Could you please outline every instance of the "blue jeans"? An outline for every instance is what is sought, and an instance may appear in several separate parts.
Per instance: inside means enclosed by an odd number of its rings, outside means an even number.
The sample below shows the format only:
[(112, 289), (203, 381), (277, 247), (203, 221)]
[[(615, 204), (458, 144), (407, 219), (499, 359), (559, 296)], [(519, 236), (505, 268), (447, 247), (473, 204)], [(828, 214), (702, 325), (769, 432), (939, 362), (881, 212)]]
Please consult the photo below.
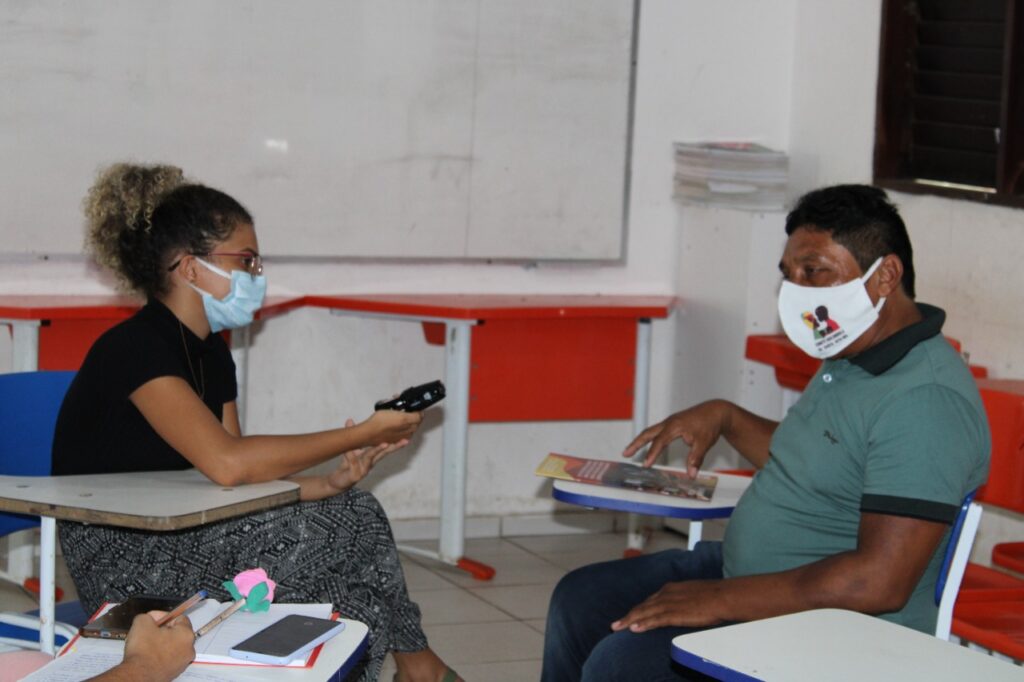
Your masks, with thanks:
[(682, 668), (671, 662), (671, 641), (675, 636), (703, 628), (665, 627), (638, 634), (629, 631), (611, 632), (610, 625), (667, 583), (699, 579), (722, 578), (722, 551), (720, 542), (699, 542), (693, 551), (675, 550), (589, 565), (570, 572), (557, 585), (551, 599), (546, 626), (542, 682), (591, 682), (633, 680), (649, 682), (686, 679)]

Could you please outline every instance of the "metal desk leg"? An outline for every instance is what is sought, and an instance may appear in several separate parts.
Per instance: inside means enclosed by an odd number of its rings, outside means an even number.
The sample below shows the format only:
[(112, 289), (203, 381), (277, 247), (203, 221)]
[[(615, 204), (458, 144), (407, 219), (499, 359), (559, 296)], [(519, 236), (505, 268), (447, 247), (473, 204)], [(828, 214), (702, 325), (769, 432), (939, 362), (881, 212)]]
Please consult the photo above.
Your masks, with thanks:
[[(649, 398), (649, 379), (651, 356), (651, 319), (642, 318), (638, 320), (637, 330), (633, 411), (633, 436), (637, 435), (647, 427)], [(634, 556), (641, 553), (646, 543), (646, 534), (641, 526), (641, 515), (630, 513), (628, 517), (628, 523), (626, 556)], [(633, 460), (638, 461), (644, 457), (642, 451)]]
[(481, 580), (490, 580), (496, 571), (491, 567), (463, 556), (464, 548), (465, 493), (466, 487), (468, 414), (471, 335), (472, 327), (476, 322), (450, 322), (446, 322), (446, 385), (449, 389), (443, 431), (442, 477), (439, 556), (440, 560), (457, 566)]
[(440, 558), (450, 564), (461, 558), (464, 548), (464, 526), (469, 388), (469, 367), (471, 340), (471, 325), (449, 322), (446, 326), (446, 385), (448, 389), (445, 419), (443, 425), (443, 440), (440, 530)]
[(40, 320), (3, 319), (0, 324), (7, 324), (11, 326), (12, 332), (12, 372), (36, 371), (38, 368), (39, 334)]
[[(12, 354), (11, 372), (38, 371), (39, 339), (40, 320), (26, 320), (4, 319), (0, 323), (12, 326)], [(28, 531), (7, 535), (7, 572), (10, 578), (24, 585), (26, 580), (33, 576), (33, 564), (36, 542)]]
[(435, 552), (399, 545), (398, 549), (407, 553), (440, 561), (458, 567), (480, 580), (490, 580), (495, 574), (495, 568), (463, 556), (464, 548), (465, 493), (466, 485), (468, 416), (471, 333), (475, 321), (446, 320), (446, 356), (445, 383), (447, 390), (443, 428), (443, 443), (441, 485), (440, 533), (439, 550)]
[(56, 535), (56, 522), (54, 518), (43, 516), (41, 520), (40, 586), (40, 647), (43, 652), (51, 655), (55, 653), (54, 639), (55, 631), (55, 557)]
[(239, 422), (243, 435), (246, 431), (248, 369), (249, 363), (249, 351), (251, 343), (251, 325), (247, 325), (232, 331), (232, 346), (231, 351), (236, 367), (237, 396), (236, 401)]
[(689, 550), (693, 550), (698, 542), (700, 542), (702, 538), (703, 522), (700, 520), (691, 520), (689, 526), (687, 548)]

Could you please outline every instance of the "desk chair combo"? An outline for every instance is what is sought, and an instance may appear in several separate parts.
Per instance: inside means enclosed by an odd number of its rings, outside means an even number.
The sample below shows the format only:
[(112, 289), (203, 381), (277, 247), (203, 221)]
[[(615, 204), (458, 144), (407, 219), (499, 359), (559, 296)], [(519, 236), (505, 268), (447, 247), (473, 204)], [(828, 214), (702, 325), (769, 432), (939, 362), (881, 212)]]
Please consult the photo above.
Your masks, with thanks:
[[(61, 403), (75, 372), (24, 372), (0, 375), (0, 474), (19, 476), (49, 476), (51, 468), (51, 448), (54, 428)], [(26, 648), (38, 648), (40, 623), (37, 611), (32, 614), (0, 614), (0, 643)], [(35, 543), (13, 542), (15, 551), (8, 551), (8, 570), (0, 573), (0, 579), (22, 586), (30, 579)], [(56, 640), (59, 645), (73, 636), (78, 626), (86, 622), (86, 615), (77, 601), (57, 606)], [(4, 513), (0, 515), (0, 535), (6, 535), (10, 544), (14, 539), (10, 534), (40, 526), (40, 518), (28, 515)], [(38, 581), (35, 579), (36, 591), (38, 596)]]
[[(971, 492), (963, 501), (958, 515), (951, 529), (935, 591), (938, 614), (934, 639), (871, 616), (839, 609), (819, 609), (683, 635), (674, 638), (671, 650), (672, 660), (719, 680), (754, 682), (764, 679), (908, 679), (951, 680), (974, 679), (1006, 680), (1017, 679), (1017, 671), (982, 656), (976, 656), (956, 646), (935, 645), (949, 639), (953, 606), (983, 511)], [(749, 646), (735, 647), (737, 641), (747, 642)]]

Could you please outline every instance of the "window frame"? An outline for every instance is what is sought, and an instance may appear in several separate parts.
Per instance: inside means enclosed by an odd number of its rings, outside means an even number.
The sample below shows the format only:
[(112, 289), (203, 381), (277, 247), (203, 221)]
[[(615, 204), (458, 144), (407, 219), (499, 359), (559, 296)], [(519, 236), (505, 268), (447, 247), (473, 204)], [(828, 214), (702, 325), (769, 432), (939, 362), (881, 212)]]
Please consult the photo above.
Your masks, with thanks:
[(925, 194), (1024, 208), (1024, 0), (1006, 0), (1003, 46), (1003, 66), (1000, 90), (999, 139), (996, 152), (995, 189), (991, 191), (952, 184), (938, 184), (918, 181), (900, 167), (907, 163), (908, 154), (903, 151), (911, 142), (910, 119), (911, 98), (906, 95), (913, 90), (913, 72), (905, 55), (912, 46), (917, 23), (910, 10), (916, 3), (906, 0), (883, 0), (877, 93), (873, 169), (874, 184), (884, 188), (908, 193)]

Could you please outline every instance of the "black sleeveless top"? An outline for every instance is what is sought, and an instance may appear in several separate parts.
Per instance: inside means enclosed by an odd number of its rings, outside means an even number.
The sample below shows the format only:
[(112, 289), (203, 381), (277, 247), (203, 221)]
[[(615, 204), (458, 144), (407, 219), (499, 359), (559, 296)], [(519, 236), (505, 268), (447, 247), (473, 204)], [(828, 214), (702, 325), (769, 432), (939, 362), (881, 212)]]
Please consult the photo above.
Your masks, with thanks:
[(95, 342), (70, 386), (57, 420), (52, 453), (52, 474), (63, 475), (187, 469), (192, 465), (160, 437), (130, 401), (129, 395), (150, 380), (165, 376), (179, 376), (203, 396), (203, 401), (220, 422), (223, 414), (223, 405), (237, 398), (235, 366), (228, 347), (221, 335), (212, 333), (203, 341), (181, 323), (165, 305), (153, 299), (132, 317), (110, 329)]

